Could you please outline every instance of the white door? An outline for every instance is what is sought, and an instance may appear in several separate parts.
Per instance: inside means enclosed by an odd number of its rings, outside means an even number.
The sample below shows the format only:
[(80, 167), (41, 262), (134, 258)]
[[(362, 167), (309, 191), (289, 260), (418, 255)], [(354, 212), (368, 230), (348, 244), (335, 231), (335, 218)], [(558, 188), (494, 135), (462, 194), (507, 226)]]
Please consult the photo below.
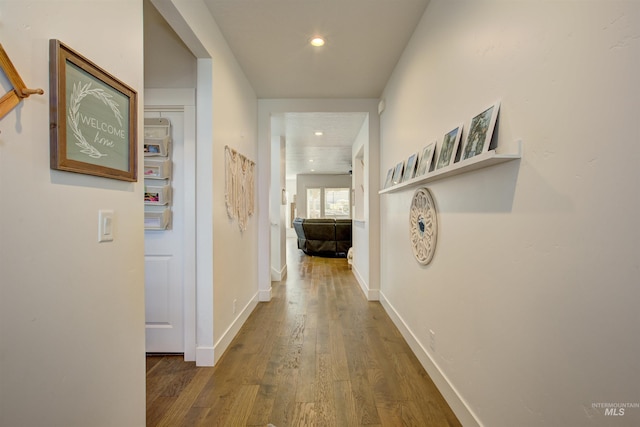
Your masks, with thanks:
[[(145, 310), (146, 332), (146, 351), (150, 353), (185, 353), (184, 281), (185, 273), (184, 247), (185, 243), (184, 189), (184, 112), (178, 108), (168, 109), (145, 109), (145, 118), (167, 118), (171, 124), (172, 141), (169, 153), (172, 164), (172, 171), (170, 180), (172, 197), (170, 205), (172, 216), (170, 229), (165, 230), (145, 230)], [(152, 181), (145, 180), (146, 185), (156, 184)]]

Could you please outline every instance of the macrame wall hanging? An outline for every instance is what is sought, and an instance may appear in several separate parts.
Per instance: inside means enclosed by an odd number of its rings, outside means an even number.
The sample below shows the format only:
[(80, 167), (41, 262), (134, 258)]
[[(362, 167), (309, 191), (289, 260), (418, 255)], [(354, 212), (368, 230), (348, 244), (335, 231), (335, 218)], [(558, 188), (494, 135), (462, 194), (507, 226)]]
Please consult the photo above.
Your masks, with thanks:
[(228, 214), (231, 219), (236, 219), (241, 231), (246, 230), (248, 217), (254, 213), (254, 181), (255, 163), (232, 148), (225, 146), (225, 202)]

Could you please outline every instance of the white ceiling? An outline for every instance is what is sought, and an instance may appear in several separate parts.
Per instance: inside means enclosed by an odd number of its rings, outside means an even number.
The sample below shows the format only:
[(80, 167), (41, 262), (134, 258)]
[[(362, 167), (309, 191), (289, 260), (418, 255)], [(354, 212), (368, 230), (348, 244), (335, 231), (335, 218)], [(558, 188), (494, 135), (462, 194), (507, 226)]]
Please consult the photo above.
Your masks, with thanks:
[[(352, 146), (366, 118), (366, 113), (285, 113), (272, 119), (272, 134), (275, 138), (280, 135), (286, 135), (286, 174), (288, 179), (292, 179), (298, 174), (314, 173), (335, 174), (345, 174), (351, 171)], [(315, 135), (315, 131), (322, 131), (322, 136)]]
[[(204, 0), (259, 98), (379, 98), (387, 81), (430, 0)], [(313, 159), (314, 173), (346, 173), (350, 168), (351, 146), (365, 116), (358, 114), (315, 114), (286, 114), (280, 127), (287, 142), (287, 177), (311, 171), (309, 159)], [(318, 34), (326, 39), (325, 47), (315, 48), (309, 44), (310, 39)], [(313, 130), (325, 131), (324, 137), (314, 137)]]

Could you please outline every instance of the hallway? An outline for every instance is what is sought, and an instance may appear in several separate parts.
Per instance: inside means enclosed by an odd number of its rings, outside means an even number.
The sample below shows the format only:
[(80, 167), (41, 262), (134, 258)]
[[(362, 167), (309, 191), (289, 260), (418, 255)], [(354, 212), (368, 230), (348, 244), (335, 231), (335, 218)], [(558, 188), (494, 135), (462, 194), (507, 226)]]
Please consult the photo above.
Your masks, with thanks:
[(147, 426), (265, 426), (270, 423), (278, 427), (317, 426), (456, 426), (460, 424), (379, 303), (366, 301), (344, 258), (308, 257), (296, 248), (294, 238), (287, 241), (287, 260), (289, 274), (284, 281), (273, 283), (273, 297), (270, 302), (259, 304), (215, 368), (198, 368), (192, 363), (184, 363), (181, 356), (147, 357)]

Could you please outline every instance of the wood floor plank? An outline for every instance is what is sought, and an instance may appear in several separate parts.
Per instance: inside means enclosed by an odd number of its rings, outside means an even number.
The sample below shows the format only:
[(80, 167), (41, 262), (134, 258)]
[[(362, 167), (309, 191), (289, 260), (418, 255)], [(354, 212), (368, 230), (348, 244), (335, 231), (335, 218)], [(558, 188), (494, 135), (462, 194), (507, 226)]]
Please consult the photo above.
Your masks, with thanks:
[(277, 387), (277, 391), (271, 413), (270, 417), (271, 423), (277, 426), (294, 426), (293, 421), (295, 406), (296, 386), (298, 378), (298, 371), (295, 369), (284, 369), (280, 374), (280, 380)]
[(288, 276), (282, 281), (272, 283), (272, 300), (257, 306), (214, 368), (197, 368), (194, 363), (185, 363), (180, 355), (147, 358), (147, 425), (224, 427), (265, 426), (270, 423), (278, 427), (321, 426), (421, 426), (460, 426), (459, 422), (379, 302), (367, 301), (344, 258), (309, 257), (297, 250), (294, 239), (287, 248)]
[(301, 353), (299, 369), (299, 378), (297, 386), (296, 402), (313, 402), (315, 398), (316, 380), (316, 365), (317, 361), (316, 340), (317, 332), (315, 328), (305, 328), (305, 335)]
[(316, 403), (315, 408), (315, 424), (319, 426), (337, 426), (336, 419), (335, 402), (333, 388), (333, 377), (331, 363), (331, 355), (324, 353), (318, 355), (317, 362), (315, 395), (313, 401)]
[(278, 337), (275, 341), (264, 375), (261, 382), (261, 386), (251, 411), (249, 419), (249, 425), (264, 425), (268, 423), (275, 403), (276, 396), (280, 382), (280, 373), (282, 372), (283, 360), (288, 342), (287, 337)]
[(294, 409), (292, 417), (291, 426), (302, 427), (315, 427), (315, 404), (312, 402), (295, 402)]
[(334, 381), (333, 386), (334, 400), (336, 408), (336, 420), (337, 426), (359, 426), (360, 424), (357, 413), (355, 400), (351, 389), (351, 385), (350, 381)]
[(255, 400), (257, 394), (260, 386), (256, 385), (243, 385), (245, 386), (240, 386), (229, 400), (231, 404), (228, 407), (227, 411), (221, 414), (220, 420), (220, 425), (233, 426), (246, 426), (250, 413), (245, 409), (253, 407)]
[(401, 353), (393, 356), (402, 380), (402, 386), (405, 387), (406, 393), (411, 396), (413, 401), (420, 403), (419, 407), (424, 416), (430, 423), (435, 424), (439, 422), (438, 420), (446, 420), (447, 423), (442, 425), (457, 426), (461, 425), (446, 402), (424, 370), (419, 364), (413, 354)]
[(260, 387), (256, 396), (253, 407), (252, 407), (247, 420), (247, 425), (252, 426), (262, 426), (266, 425), (270, 422), (272, 409), (274, 404), (277, 391), (277, 386), (268, 384), (262, 384)]
[(392, 402), (397, 401), (403, 401), (407, 399), (406, 393), (399, 384), (399, 375), (388, 350), (378, 333), (376, 329), (370, 328), (367, 338), (372, 352), (372, 358), (376, 361), (370, 365), (369, 374), (369, 379), (374, 385), (374, 392), (376, 396), (376, 401), (381, 402), (388, 401)]
[(402, 402), (383, 402), (378, 404), (377, 409), (383, 426), (395, 426), (416, 425), (414, 424), (407, 424), (403, 423), (402, 414)]
[(193, 405), (197, 397), (212, 375), (213, 369), (211, 368), (199, 368), (195, 373), (192, 379), (168, 409), (165, 415), (158, 424), (159, 427), (172, 427), (180, 424), (182, 420), (186, 417)]
[(204, 422), (209, 414), (211, 408), (191, 407), (182, 420), (175, 426), (184, 427), (205, 426)]

